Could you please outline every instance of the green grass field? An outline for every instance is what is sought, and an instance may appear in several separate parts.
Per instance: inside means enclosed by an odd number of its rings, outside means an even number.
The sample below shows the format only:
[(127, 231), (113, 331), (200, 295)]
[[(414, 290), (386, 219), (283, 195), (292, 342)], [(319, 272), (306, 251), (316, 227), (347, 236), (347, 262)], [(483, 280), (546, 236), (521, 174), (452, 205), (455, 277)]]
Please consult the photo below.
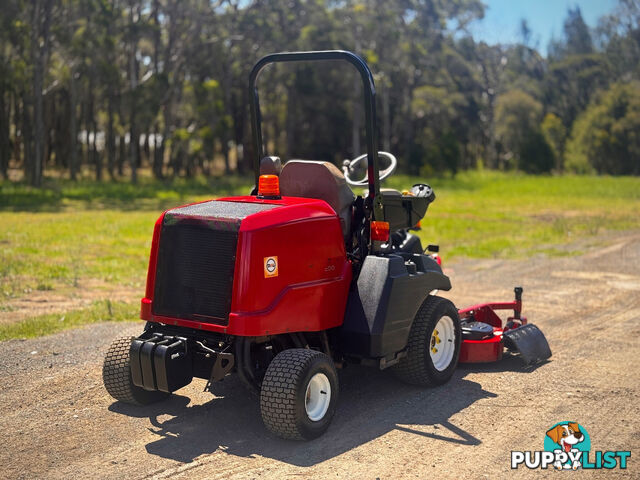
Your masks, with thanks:
[[(20, 184), (0, 183), (0, 313), (11, 313), (13, 300), (36, 291), (50, 292), (73, 297), (76, 291), (89, 283), (96, 289), (97, 302), (90, 308), (4, 322), (0, 329), (0, 339), (35, 336), (93, 321), (136, 318), (138, 305), (119, 302), (106, 303), (110, 298), (100, 298), (100, 289), (115, 285), (143, 294), (149, 248), (154, 222), (163, 209), (189, 202), (249, 191), (250, 181), (235, 177), (219, 179), (178, 180), (168, 184), (143, 179), (140, 184), (51, 181), (38, 191)], [(521, 258), (536, 254), (565, 255), (581, 253), (574, 245), (609, 230), (631, 230), (640, 228), (640, 178), (618, 177), (539, 177), (491, 172), (465, 172), (452, 179), (436, 179), (431, 182), (438, 197), (422, 222), (422, 244), (438, 243), (446, 263), (457, 257), (486, 258)], [(399, 175), (390, 179), (384, 186), (401, 189), (407, 188), (420, 179)]]
[(108, 300), (95, 301), (90, 307), (57, 313), (49, 313), (28, 318), (17, 322), (5, 323), (0, 324), (0, 341), (15, 338), (28, 338), (55, 333), (59, 331), (94, 323), (109, 321), (128, 321), (135, 320), (139, 312), (138, 304), (119, 302), (112, 302)]

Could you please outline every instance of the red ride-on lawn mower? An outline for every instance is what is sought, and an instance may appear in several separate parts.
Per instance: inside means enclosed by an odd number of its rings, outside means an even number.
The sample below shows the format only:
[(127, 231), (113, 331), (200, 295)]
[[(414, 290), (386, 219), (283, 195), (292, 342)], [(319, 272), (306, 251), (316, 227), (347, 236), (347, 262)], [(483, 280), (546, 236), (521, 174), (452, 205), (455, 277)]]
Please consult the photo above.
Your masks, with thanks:
[[(495, 352), (505, 344), (511, 331), (497, 332), (498, 325), (484, 306), (465, 312), (462, 326), (456, 306), (435, 293), (452, 287), (433, 255), (424, 253), (419, 239), (408, 230), (416, 226), (436, 197), (430, 186), (421, 183), (404, 192), (380, 188), (380, 182), (396, 170), (395, 156), (377, 150), (374, 81), (366, 62), (348, 51), (278, 53), (263, 58), (254, 67), (250, 76), (252, 125), (255, 157), (255, 187), (251, 195), (223, 198), (171, 209), (163, 213), (155, 224), (145, 294), (141, 306), (141, 318), (147, 322), (140, 337), (117, 339), (107, 352), (103, 368), (105, 389), (117, 400), (138, 405), (159, 401), (198, 377), (208, 381), (207, 387), (234, 372), (251, 389), (259, 393), (262, 418), (271, 432), (290, 439), (310, 439), (321, 435), (328, 427), (337, 405), (339, 387), (336, 367), (357, 363), (392, 369), (402, 381), (431, 387), (450, 380), (463, 350), (469, 359), (476, 344)], [(356, 67), (363, 81), (366, 118), (367, 154), (343, 165), (343, 173), (330, 162), (290, 160), (283, 165), (278, 157), (268, 156), (262, 141), (260, 112), (256, 81), (261, 70), (270, 63), (342, 59)], [(349, 185), (369, 187), (366, 196), (355, 196)], [(360, 181), (352, 178), (360, 165), (367, 173)], [(379, 172), (379, 158), (387, 159), (388, 167)], [(499, 354), (483, 354), (484, 360), (496, 360)], [(524, 321), (516, 314), (511, 327)], [(513, 344), (517, 350), (521, 339), (513, 337)], [(478, 333), (487, 324), (492, 332)]]

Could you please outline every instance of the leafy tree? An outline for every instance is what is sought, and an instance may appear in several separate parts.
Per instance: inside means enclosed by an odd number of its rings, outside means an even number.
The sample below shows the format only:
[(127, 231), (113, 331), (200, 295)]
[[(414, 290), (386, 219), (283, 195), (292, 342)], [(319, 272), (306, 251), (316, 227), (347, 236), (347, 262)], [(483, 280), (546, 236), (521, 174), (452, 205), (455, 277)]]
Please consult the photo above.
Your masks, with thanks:
[(636, 0), (620, 0), (618, 5), (610, 15), (606, 15), (600, 19), (597, 31), (602, 49), (613, 68), (613, 75), (616, 80), (628, 81), (634, 78), (640, 78), (640, 3)]
[(503, 159), (509, 164), (517, 166), (519, 162), (519, 156), (523, 146), (530, 132), (537, 130), (542, 114), (542, 104), (526, 93), (519, 90), (511, 90), (501, 95), (496, 102), (496, 135), (503, 149)]
[(461, 161), (461, 155), (460, 142), (455, 133), (456, 127), (456, 115), (466, 107), (465, 97), (459, 93), (451, 93), (440, 87), (423, 86), (415, 89), (412, 110), (416, 116), (415, 123), (421, 126), (419, 133), (419, 138), (416, 143), (422, 161), (418, 164), (413, 166), (416, 173), (425, 172), (429, 174), (446, 171), (457, 172)]
[(610, 66), (607, 59), (603, 56), (598, 54), (589, 54), (585, 55), (573, 55), (550, 64), (548, 73), (545, 79), (545, 102), (551, 111), (560, 117), (565, 125), (572, 125), (578, 114), (586, 108), (595, 92), (607, 86), (610, 75)]
[(589, 107), (578, 119), (574, 125), (567, 148), (566, 168), (576, 171), (584, 171), (592, 167), (597, 173), (640, 175), (640, 82), (634, 82), (629, 84), (615, 84), (595, 101)]
[[(640, 6), (636, 0), (624, 0), (591, 31), (578, 8), (569, 9), (561, 37), (551, 45), (547, 59), (541, 55), (525, 18), (520, 23), (520, 42), (508, 45), (490, 45), (474, 40), (469, 31), (470, 23), (483, 17), (484, 5), (478, 0), (205, 0), (5, 0), (0, 11), (0, 177), (15, 177), (20, 170), (25, 181), (38, 185), (47, 169), (66, 170), (73, 179), (89, 174), (99, 178), (137, 180), (139, 168), (157, 177), (249, 171), (254, 157), (250, 135), (247, 80), (252, 64), (263, 55), (276, 51), (343, 48), (354, 51), (366, 59), (374, 72), (378, 97), (379, 145), (402, 159), (401, 167), (412, 173), (454, 171), (475, 167), (480, 161), (489, 168), (519, 168), (540, 173), (579, 157), (586, 168), (599, 163), (565, 147), (567, 131), (578, 132), (577, 118), (603, 98), (599, 93), (614, 83), (625, 86), (640, 76)], [(345, 65), (295, 65), (267, 68), (259, 80), (267, 150), (285, 157), (323, 158), (337, 162), (364, 151), (361, 79)], [(616, 165), (600, 166), (605, 171), (629, 171), (624, 156), (612, 156)]]
[(564, 53), (565, 55), (588, 54), (593, 53), (593, 44), (589, 28), (584, 21), (580, 9), (577, 5), (574, 9), (569, 8), (566, 19), (564, 22), (565, 46)]

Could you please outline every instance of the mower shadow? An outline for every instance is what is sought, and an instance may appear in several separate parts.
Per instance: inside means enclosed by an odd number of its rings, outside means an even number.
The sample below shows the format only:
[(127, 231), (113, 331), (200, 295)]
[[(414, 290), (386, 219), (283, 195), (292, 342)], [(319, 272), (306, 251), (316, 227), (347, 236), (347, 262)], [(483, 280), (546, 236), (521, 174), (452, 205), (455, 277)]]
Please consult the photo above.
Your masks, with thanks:
[[(202, 455), (222, 450), (229, 454), (244, 457), (262, 456), (299, 466), (311, 466), (337, 456), (374, 439), (394, 429), (440, 441), (463, 445), (477, 445), (481, 443), (473, 434), (454, 425), (449, 419), (478, 400), (498, 396), (485, 390), (477, 383), (464, 379), (465, 372), (457, 371), (449, 383), (438, 388), (424, 389), (402, 384), (387, 373), (352, 365), (340, 374), (341, 391), (338, 409), (329, 430), (320, 438), (310, 442), (298, 442), (282, 440), (269, 433), (262, 424), (258, 398), (249, 394), (234, 376), (216, 385), (216, 397), (205, 404), (189, 406), (189, 399), (177, 394), (161, 403), (142, 409), (115, 403), (109, 408), (114, 412), (139, 417), (148, 417), (152, 425), (151, 431), (158, 435), (158, 439), (145, 445), (147, 452), (161, 457), (187, 463)], [(173, 418), (161, 422), (158, 417), (169, 415)]]

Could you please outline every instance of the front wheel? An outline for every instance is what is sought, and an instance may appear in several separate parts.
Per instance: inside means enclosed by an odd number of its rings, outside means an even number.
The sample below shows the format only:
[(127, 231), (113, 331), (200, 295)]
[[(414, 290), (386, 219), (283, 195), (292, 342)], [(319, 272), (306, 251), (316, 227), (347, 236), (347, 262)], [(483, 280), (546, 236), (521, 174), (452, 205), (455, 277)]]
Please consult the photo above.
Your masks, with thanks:
[(129, 351), (131, 343), (131, 337), (120, 337), (113, 342), (108, 350), (104, 360), (102, 373), (104, 386), (108, 393), (115, 399), (122, 402), (138, 406), (150, 404), (167, 398), (170, 394), (159, 391), (148, 391), (134, 385), (132, 381), (129, 359), (130, 355)]
[(275, 434), (286, 439), (309, 440), (320, 436), (327, 430), (335, 412), (338, 395), (338, 377), (333, 361), (324, 353), (308, 349), (287, 349), (277, 355), (270, 364), (262, 382), (260, 397), (261, 414), (266, 427)]
[(461, 330), (458, 312), (452, 302), (441, 297), (429, 295), (418, 311), (409, 334), (406, 357), (402, 358), (393, 370), (398, 378), (408, 383), (425, 386), (445, 384), (451, 377), (457, 365), (461, 346)]

